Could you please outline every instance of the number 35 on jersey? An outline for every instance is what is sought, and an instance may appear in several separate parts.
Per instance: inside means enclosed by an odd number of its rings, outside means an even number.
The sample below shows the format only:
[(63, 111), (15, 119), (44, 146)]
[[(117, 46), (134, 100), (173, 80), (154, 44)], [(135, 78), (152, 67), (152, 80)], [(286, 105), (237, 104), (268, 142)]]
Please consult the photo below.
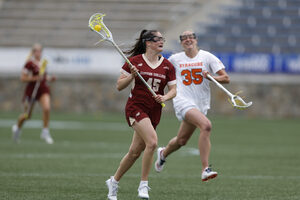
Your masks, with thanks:
[(196, 85), (198, 85), (202, 83), (203, 82), (202, 69), (203, 68), (196, 68), (192, 69), (186, 69), (181, 71), (181, 76), (183, 76), (184, 77), (183, 82), (184, 85), (188, 85), (187, 86), (192, 84), (193, 82)]

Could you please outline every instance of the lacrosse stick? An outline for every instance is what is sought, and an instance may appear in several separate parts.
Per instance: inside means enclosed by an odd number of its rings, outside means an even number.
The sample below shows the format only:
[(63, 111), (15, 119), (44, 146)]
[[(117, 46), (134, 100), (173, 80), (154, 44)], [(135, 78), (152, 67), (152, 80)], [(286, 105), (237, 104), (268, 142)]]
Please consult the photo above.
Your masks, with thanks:
[[(31, 96), (30, 101), (29, 108), (27, 112), (25, 113), (25, 117), (28, 118), (30, 116), (33, 109), (34, 104), (37, 94), (38, 90), (40, 86), (41, 81), (37, 81), (34, 87), (34, 89)], [(39, 76), (45, 75), (43, 74), (45, 73), (48, 62), (46, 59), (43, 59), (41, 63), (41, 66), (39, 70)]]
[[(103, 16), (104, 18), (105, 14), (100, 13), (96, 13), (92, 15), (89, 20), (89, 25), (90, 29), (100, 35), (102, 39), (95, 44), (96, 45), (101, 42), (104, 41), (110, 42), (113, 45), (128, 64), (130, 69), (134, 66), (131, 63), (114, 41), (113, 38), (112, 34), (108, 28), (106, 26), (103, 21)], [(148, 84), (140, 74), (141, 73), (137, 73), (138, 78), (139, 78), (148, 89), (155, 98), (157, 95)], [(161, 103), (161, 107), (165, 107), (165, 103)]]
[(250, 102), (246, 103), (241, 97), (237, 95), (238, 93), (234, 95), (230, 92), (223, 86), (218, 82), (211, 76), (208, 74), (207, 73), (207, 77), (212, 81), (221, 89), (231, 98), (229, 100), (232, 105), (234, 108), (243, 109), (250, 107), (252, 104), (252, 102)]

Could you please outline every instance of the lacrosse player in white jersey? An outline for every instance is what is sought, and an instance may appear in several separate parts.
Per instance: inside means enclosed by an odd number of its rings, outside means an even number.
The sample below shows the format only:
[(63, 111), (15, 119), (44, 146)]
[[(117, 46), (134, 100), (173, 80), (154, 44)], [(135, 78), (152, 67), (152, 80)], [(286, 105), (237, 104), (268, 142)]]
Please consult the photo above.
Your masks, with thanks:
[(217, 74), (213, 76), (219, 83), (229, 83), (229, 77), (222, 62), (215, 55), (203, 50), (198, 50), (196, 34), (192, 31), (184, 31), (180, 37), (181, 45), (185, 51), (172, 55), (169, 59), (176, 69), (177, 89), (177, 95), (173, 100), (174, 107), (177, 118), (181, 121), (181, 124), (177, 136), (171, 139), (166, 147), (160, 147), (157, 151), (157, 159), (155, 163), (155, 168), (157, 172), (162, 172), (166, 158), (172, 153), (177, 150), (182, 146), (186, 144), (196, 128), (200, 128), (200, 134), (198, 144), (202, 165), (202, 181), (206, 181), (214, 178), (217, 176), (217, 172), (213, 171), (209, 165), (209, 156), (211, 147), (210, 138), (211, 130), (212, 126), (210, 121), (206, 116), (208, 109), (210, 109), (210, 94), (209, 79), (207, 79), (207, 74)]

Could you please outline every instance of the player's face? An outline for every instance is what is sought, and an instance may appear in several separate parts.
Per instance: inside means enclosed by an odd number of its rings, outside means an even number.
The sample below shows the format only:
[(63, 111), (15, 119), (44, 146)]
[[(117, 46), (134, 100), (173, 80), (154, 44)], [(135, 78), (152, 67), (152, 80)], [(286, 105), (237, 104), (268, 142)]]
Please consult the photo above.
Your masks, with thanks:
[(183, 35), (180, 35), (180, 38), (181, 44), (184, 49), (184, 50), (188, 50), (192, 49), (197, 48), (197, 41), (195, 33), (191, 31), (186, 31), (181, 34)]
[(154, 36), (149, 42), (149, 48), (159, 53), (163, 51), (163, 47), (165, 40), (162, 36), (163, 35), (159, 32), (156, 32), (155, 31)]
[(42, 48), (40, 47), (35, 47), (33, 50), (33, 54), (35, 58), (35, 59), (40, 60), (42, 55)]

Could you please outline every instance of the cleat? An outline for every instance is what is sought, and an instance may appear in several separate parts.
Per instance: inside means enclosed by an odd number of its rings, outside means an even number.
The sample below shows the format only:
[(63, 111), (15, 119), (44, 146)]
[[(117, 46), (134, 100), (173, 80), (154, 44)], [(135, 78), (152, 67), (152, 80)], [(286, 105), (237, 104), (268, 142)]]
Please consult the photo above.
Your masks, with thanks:
[(18, 143), (19, 141), (19, 140), (21, 133), (21, 128), (20, 130), (16, 124), (12, 126), (12, 137), (14, 141), (14, 142)]
[(43, 129), (41, 135), (41, 139), (46, 140), (44, 141), (48, 144), (53, 144), (54, 142), (52, 138), (48, 129)]
[(139, 186), (138, 191), (138, 197), (142, 199), (149, 199), (149, 195), (148, 193), (150, 189), (147, 184), (143, 184)]
[(218, 173), (214, 171), (211, 171), (213, 170), (209, 167), (207, 167), (202, 173), (202, 181), (207, 181), (216, 177), (217, 177)]
[(161, 172), (163, 169), (165, 163), (165, 159), (162, 159), (162, 153), (165, 148), (166, 147), (159, 147), (157, 150), (157, 159), (154, 166), (155, 166), (156, 173), (157, 172)]
[(119, 183), (115, 183), (112, 181), (112, 177), (106, 181), (106, 185), (107, 185), (109, 192), (108, 190), (108, 194), (107, 196), (109, 200), (117, 200), (118, 184)]

